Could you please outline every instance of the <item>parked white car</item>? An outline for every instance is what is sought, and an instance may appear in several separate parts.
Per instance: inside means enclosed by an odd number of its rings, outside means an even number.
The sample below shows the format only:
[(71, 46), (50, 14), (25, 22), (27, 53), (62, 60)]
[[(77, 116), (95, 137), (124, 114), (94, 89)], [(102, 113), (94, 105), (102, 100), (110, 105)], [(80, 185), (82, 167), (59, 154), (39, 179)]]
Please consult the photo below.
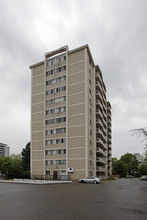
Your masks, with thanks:
[(147, 180), (147, 175), (144, 175), (140, 177), (140, 180)]
[(97, 184), (102, 182), (102, 180), (100, 178), (92, 176), (90, 176), (86, 178), (79, 179), (79, 183), (90, 183)]

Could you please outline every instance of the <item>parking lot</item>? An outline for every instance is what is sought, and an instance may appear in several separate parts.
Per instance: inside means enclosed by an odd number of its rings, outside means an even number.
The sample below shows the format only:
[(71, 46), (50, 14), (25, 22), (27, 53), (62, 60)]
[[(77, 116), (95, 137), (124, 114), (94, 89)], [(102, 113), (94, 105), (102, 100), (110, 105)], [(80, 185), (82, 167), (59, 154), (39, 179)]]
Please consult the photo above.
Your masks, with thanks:
[(100, 184), (85, 184), (77, 183), (53, 185), (32, 185), (24, 184), (4, 183), (0, 183), (0, 219), (3, 220), (19, 220), (44, 220), (49, 219), (53, 220), (57, 219), (64, 220), (76, 220), (84, 219), (88, 220), (93, 219), (108, 220), (128, 220), (132, 219), (141, 220), (147, 219), (147, 181), (141, 181), (138, 179), (133, 178), (131, 179), (122, 179)]

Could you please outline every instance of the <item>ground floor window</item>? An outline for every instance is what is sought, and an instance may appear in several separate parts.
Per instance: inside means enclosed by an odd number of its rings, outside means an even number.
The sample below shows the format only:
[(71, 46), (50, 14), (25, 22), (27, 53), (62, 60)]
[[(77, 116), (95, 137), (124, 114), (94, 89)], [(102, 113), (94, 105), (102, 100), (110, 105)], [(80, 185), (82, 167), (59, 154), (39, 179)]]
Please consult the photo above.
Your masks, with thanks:
[(62, 176), (66, 175), (66, 170), (61, 170), (61, 175), (64, 175)]
[(46, 170), (46, 175), (50, 175), (50, 170)]

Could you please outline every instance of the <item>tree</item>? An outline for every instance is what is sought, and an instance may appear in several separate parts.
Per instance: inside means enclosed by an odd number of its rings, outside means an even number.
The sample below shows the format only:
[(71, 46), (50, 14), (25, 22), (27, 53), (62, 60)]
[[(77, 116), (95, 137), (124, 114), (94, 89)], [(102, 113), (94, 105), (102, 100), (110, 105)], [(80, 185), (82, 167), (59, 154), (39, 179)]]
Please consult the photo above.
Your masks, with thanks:
[(144, 160), (144, 164), (147, 165), (147, 154), (146, 152)]
[(126, 166), (124, 162), (120, 160), (117, 160), (117, 158), (112, 158), (112, 174), (115, 175), (120, 175), (122, 177), (126, 176), (127, 172), (127, 170)]
[(30, 143), (31, 142), (27, 143), (26, 147), (23, 149), (21, 153), (22, 157), (22, 166), (24, 171), (30, 171)]
[[(9, 178), (21, 178), (22, 176), (23, 171), (22, 164), (22, 159), (14, 158), (15, 159), (11, 159), (8, 166), (9, 166), (9, 170), (7, 174), (6, 172), (6, 177)], [(2, 165), (5, 166), (5, 164)]]
[(134, 153), (134, 154), (136, 157), (139, 163), (142, 163), (144, 160), (144, 156), (139, 153)]
[(142, 175), (147, 175), (147, 165), (145, 164), (141, 164), (139, 168), (139, 173), (140, 177)]
[(13, 154), (15, 153), (11, 154), (11, 156), (10, 157), (14, 159), (15, 158), (21, 159), (21, 157), (22, 159), (21, 154)]
[(138, 167), (139, 163), (135, 155), (134, 155), (130, 153), (127, 153), (120, 158), (120, 159), (126, 166), (127, 170), (127, 174), (136, 176), (136, 175), (138, 171)]
[(116, 168), (116, 174), (118, 174), (122, 177), (125, 177), (127, 173), (127, 168), (124, 162), (120, 160), (119, 159), (116, 163), (115, 170)]
[(4, 176), (7, 172), (8, 174), (9, 168), (9, 166), (11, 158), (9, 157), (0, 157), (0, 171), (2, 176)]
[[(17, 155), (13, 154), (9, 157), (0, 157), (0, 174), (5, 177), (8, 178), (29, 178), (30, 176), (30, 141), (22, 151), (21, 155)], [(22, 158), (21, 156), (22, 154)]]
[(4, 157), (0, 160), (1, 162), (0, 169), (2, 176), (5, 176), (7, 178), (17, 178), (22, 177), (23, 170), (22, 165), (22, 159), (14, 158), (14, 159), (10, 157)]

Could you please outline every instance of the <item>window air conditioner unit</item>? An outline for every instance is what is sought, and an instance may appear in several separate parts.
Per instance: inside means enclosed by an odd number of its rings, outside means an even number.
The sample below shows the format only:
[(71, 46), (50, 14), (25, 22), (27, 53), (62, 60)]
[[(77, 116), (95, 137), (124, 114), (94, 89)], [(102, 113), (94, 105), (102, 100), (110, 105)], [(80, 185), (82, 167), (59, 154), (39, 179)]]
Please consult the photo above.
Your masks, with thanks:
[(67, 172), (69, 173), (72, 172), (70, 173), (74, 172), (74, 169), (72, 168), (67, 168)]

